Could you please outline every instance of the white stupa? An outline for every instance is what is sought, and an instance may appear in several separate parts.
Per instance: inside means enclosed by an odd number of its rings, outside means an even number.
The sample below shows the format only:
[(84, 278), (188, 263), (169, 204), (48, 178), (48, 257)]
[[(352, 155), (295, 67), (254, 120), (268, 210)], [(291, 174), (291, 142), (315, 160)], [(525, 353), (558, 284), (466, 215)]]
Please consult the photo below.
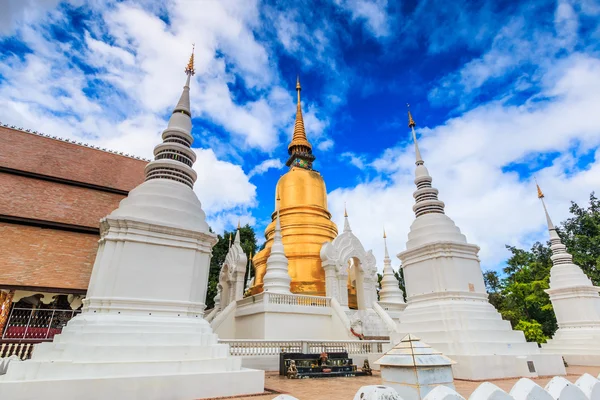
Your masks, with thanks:
[(280, 219), (279, 208), (279, 198), (277, 198), (277, 208), (276, 223), (272, 248), (266, 264), (266, 272), (263, 279), (265, 292), (287, 294), (291, 294), (290, 288), (291, 280), (288, 270), (288, 260), (285, 254), (282, 239)]
[(7, 373), (0, 378), (0, 399), (8, 399), (192, 399), (264, 392), (264, 371), (241, 369), (241, 359), (230, 357), (228, 346), (219, 343), (210, 326), (203, 318), (211, 252), (217, 238), (209, 230), (200, 202), (192, 189), (197, 176), (192, 167), (196, 157), (191, 147), (193, 139), (189, 95), (190, 78), (194, 73), (192, 56), (186, 70), (187, 78), (182, 95), (162, 136), (163, 142), (154, 149), (155, 159), (146, 166), (146, 181), (130, 192), (117, 209), (100, 221), (100, 236), (99, 247), (82, 313), (71, 320), (53, 342), (37, 344), (30, 360), (11, 363)]
[(541, 189), (537, 185), (538, 195), (542, 202), (547, 221), (550, 237), (552, 253), (552, 266), (550, 274), (550, 289), (546, 290), (550, 297), (559, 327), (552, 339), (542, 346), (543, 352), (549, 352), (563, 355), (568, 364), (600, 366), (600, 287), (596, 287), (578, 266), (572, 262), (572, 255), (568, 253), (557, 232), (548, 214)]
[(522, 332), (512, 330), (509, 322), (502, 319), (494, 307), (489, 303), (478, 256), (479, 247), (469, 243), (456, 225), (444, 212), (444, 203), (438, 199), (438, 190), (432, 187), (432, 180), (420, 154), (414, 129), (416, 125), (409, 111), (409, 126), (412, 130), (416, 154), (415, 203), (413, 207), (416, 217), (411, 226), (405, 251), (398, 255), (402, 262), (407, 296), (407, 306), (400, 318), (399, 330), (404, 334), (410, 333), (416, 335), (457, 362), (453, 367), (455, 377), (461, 379), (485, 379), (545, 375), (558, 375), (566, 373), (560, 356), (541, 355), (536, 343), (527, 343)]
[(391, 259), (388, 252), (387, 243), (387, 239), (385, 230), (383, 235), (384, 243), (384, 261), (383, 274), (381, 282), (381, 289), (379, 293), (380, 298), (379, 303), (388, 313), (392, 314), (395, 312), (403, 311), (406, 306), (403, 293), (399, 287), (399, 283), (394, 273), (391, 263)]

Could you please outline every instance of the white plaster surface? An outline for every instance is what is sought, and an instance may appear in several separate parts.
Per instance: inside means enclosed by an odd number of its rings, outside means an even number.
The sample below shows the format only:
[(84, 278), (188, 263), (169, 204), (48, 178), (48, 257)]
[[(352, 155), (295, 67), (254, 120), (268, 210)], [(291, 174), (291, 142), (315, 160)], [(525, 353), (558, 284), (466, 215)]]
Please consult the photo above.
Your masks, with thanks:
[[(145, 399), (194, 399), (264, 392), (264, 372), (241, 368), (241, 359), (229, 356), (229, 346), (219, 343), (208, 322), (203, 319), (212, 245), (216, 243), (216, 235), (210, 232), (200, 202), (192, 189), (195, 173), (187, 164), (174, 159), (157, 159), (146, 167), (147, 181), (132, 190), (115, 211), (101, 220), (99, 245), (82, 313), (71, 320), (54, 341), (36, 345), (30, 360), (10, 364), (5, 375), (0, 377), (0, 399), (105, 399), (110, 398)], [(163, 135), (166, 144), (169, 134), (190, 139), (191, 122), (189, 115), (179, 111), (189, 110), (189, 75), (180, 101)], [(170, 146), (159, 146), (154, 150), (157, 155)]]

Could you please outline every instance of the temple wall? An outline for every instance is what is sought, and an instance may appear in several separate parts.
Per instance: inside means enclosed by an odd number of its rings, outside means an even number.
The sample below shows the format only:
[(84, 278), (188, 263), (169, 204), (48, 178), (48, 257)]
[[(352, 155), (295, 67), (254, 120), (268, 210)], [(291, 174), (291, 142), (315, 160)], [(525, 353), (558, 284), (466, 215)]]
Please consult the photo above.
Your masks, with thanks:
[(96, 255), (98, 235), (73, 232), (0, 222), (0, 259), (2, 263), (0, 270), (0, 286), (15, 286), (48, 288), (75, 289), (81, 291), (87, 290), (93, 263)]

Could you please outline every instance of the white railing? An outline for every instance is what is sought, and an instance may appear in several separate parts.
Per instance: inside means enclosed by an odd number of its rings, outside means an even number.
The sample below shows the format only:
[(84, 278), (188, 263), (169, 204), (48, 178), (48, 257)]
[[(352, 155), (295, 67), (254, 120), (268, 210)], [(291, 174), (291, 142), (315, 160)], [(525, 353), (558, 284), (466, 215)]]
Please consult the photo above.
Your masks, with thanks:
[(374, 310), (378, 315), (384, 322), (385, 323), (387, 328), (390, 333), (397, 333), (399, 332), (397, 324), (390, 316), (380, 305), (378, 302), (374, 302), (372, 306)]
[(277, 356), (282, 353), (287, 352), (299, 353), (302, 352), (302, 341), (279, 341), (257, 340), (221, 340), (218, 342), (229, 344), (230, 350), (230, 354), (233, 356)]
[(330, 307), (330, 298), (326, 297), (291, 294), (287, 294), (273, 293), (266, 292), (265, 295), (268, 303), (271, 304), (294, 305), (300, 306), (321, 307)]
[(368, 340), (362, 341), (320, 341), (308, 340), (286, 341), (252, 340), (221, 340), (218, 342), (230, 345), (230, 354), (233, 356), (277, 356), (282, 353), (287, 352), (291, 352), (311, 354), (318, 354), (324, 352), (346, 352), (349, 354), (361, 354), (382, 353), (384, 345), (390, 343), (387, 341)]
[(235, 312), (236, 307), (236, 303), (235, 301), (231, 303), (227, 306), (227, 307), (215, 316), (211, 323), (210, 323), (213, 330), (214, 331), (218, 329), (220, 325), (224, 322), (231, 313)]
[(331, 306), (331, 298), (327, 297), (292, 294), (287, 294), (264, 292), (262, 292), (256, 295), (237, 300), (237, 307), (240, 308), (257, 303), (299, 306), (327, 308)]
[(209, 323), (213, 322), (212, 321), (216, 316), (219, 312), (219, 309), (217, 308), (213, 308), (213, 309), (205, 311), (205, 315), (207, 315), (203, 318)]

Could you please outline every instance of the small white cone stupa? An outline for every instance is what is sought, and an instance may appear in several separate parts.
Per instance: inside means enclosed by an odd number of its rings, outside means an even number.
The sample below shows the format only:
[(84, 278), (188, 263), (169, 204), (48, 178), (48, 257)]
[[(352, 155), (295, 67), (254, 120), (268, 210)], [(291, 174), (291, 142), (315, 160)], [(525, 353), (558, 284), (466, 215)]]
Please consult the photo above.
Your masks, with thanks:
[(398, 343), (374, 363), (380, 365), (383, 385), (394, 388), (403, 400), (422, 400), (432, 390), (438, 386), (445, 386), (454, 390), (452, 366), (455, 362), (427, 344), (422, 342), (418, 337), (408, 334)]
[(574, 264), (572, 260), (572, 255), (567, 252), (566, 247), (562, 242), (550, 217), (544, 201), (544, 194), (536, 183), (539, 198), (543, 206), (548, 226), (552, 253), (551, 259), (553, 265), (550, 272), (550, 288), (545, 292), (549, 294), (559, 327), (552, 339), (542, 346), (543, 352), (561, 354), (569, 365), (600, 366), (600, 287), (595, 286), (578, 265)]
[(394, 273), (391, 263), (391, 259), (388, 252), (387, 243), (387, 236), (384, 229), (383, 237), (384, 241), (384, 261), (383, 276), (381, 282), (381, 289), (379, 293), (380, 298), (379, 303), (386, 311), (391, 312), (404, 310), (406, 306), (403, 293), (399, 287), (399, 283)]
[(277, 200), (276, 223), (273, 243), (270, 254), (267, 260), (266, 267), (266, 272), (263, 279), (265, 292), (284, 294), (291, 294), (290, 288), (291, 280), (288, 270), (288, 260), (285, 254), (282, 239), (279, 208), (279, 196), (277, 196)]
[(194, 70), (193, 53), (186, 70), (187, 78), (183, 92), (162, 135), (163, 142), (154, 148), (155, 159), (146, 166), (146, 181), (132, 190), (115, 211), (100, 221), (100, 238), (98, 251), (82, 313), (71, 320), (53, 342), (37, 344), (30, 360), (11, 363), (6, 374), (0, 377), (0, 399), (7, 399), (156, 399), (197, 399), (257, 393), (262, 393), (264, 388), (264, 372), (241, 368), (241, 359), (230, 356), (228, 345), (220, 343), (203, 317), (211, 253), (217, 239), (209, 230), (201, 204), (193, 190), (196, 174), (192, 167), (197, 155), (190, 147), (193, 141), (189, 87)]

